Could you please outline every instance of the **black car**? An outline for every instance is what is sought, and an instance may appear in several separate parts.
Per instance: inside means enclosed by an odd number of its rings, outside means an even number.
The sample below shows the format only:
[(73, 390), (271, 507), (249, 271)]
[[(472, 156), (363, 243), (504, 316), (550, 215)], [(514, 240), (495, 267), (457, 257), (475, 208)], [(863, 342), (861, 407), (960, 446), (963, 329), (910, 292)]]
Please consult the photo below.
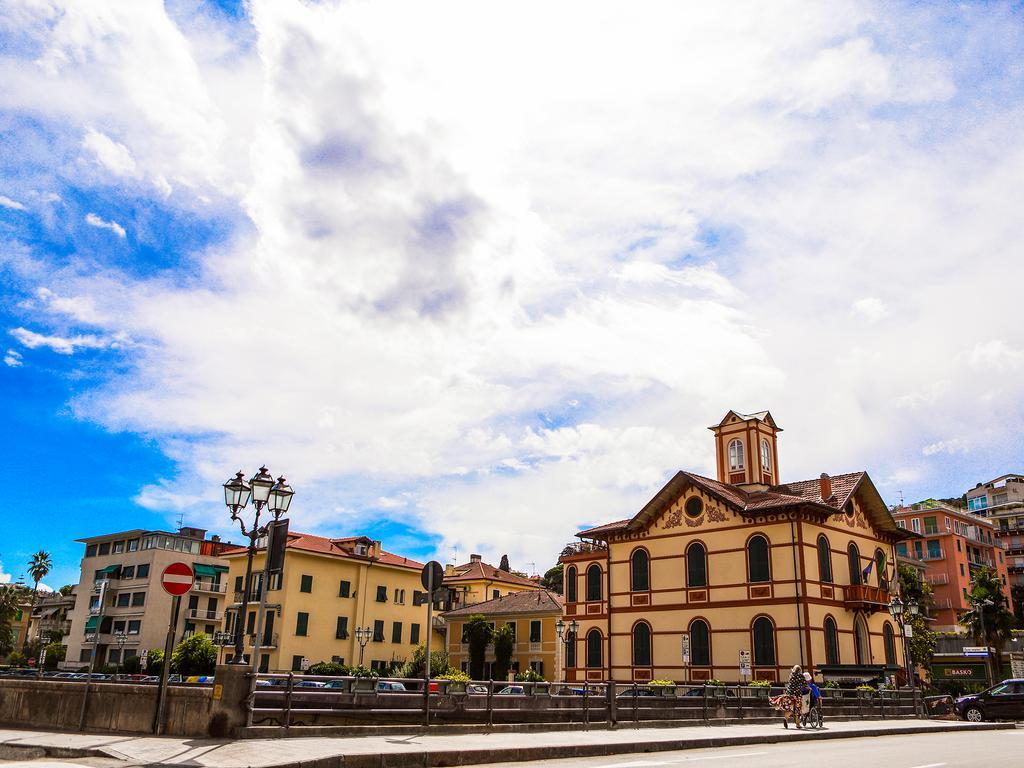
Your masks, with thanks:
[(1002, 719), (1011, 720), (1024, 719), (1024, 679), (1008, 679), (980, 693), (957, 698), (954, 705), (957, 715), (965, 720), (973, 722)]

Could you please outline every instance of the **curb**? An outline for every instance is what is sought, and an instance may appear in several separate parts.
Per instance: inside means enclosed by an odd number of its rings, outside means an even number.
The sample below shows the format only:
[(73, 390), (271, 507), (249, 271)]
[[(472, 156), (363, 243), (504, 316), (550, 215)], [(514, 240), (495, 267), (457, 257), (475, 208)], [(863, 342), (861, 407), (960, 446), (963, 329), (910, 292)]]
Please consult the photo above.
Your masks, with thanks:
[[(855, 731), (784, 731), (769, 735), (720, 735), (678, 740), (539, 746), (530, 746), (474, 750), (416, 751), (332, 756), (318, 759), (275, 764), (264, 768), (417, 768), (476, 765), (501, 762), (520, 763), (549, 759), (576, 758), (647, 753), (786, 742), (859, 738), (962, 731), (1012, 730), (1016, 728), (1015, 723), (987, 723), (978, 725), (908, 726), (883, 729), (866, 729)], [(162, 763), (163, 768), (170, 768), (171, 763)]]

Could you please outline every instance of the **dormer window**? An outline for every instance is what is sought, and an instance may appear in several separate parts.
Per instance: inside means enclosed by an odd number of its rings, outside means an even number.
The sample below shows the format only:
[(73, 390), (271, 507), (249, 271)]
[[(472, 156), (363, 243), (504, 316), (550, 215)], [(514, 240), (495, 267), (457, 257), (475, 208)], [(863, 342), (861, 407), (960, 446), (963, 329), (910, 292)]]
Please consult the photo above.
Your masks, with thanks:
[(728, 451), (729, 455), (729, 462), (730, 470), (740, 470), (744, 469), (743, 447), (742, 441), (735, 439), (729, 443)]
[(355, 546), (355, 554), (361, 556), (367, 556), (368, 548), (366, 544), (358, 543)]
[(760, 444), (761, 458), (761, 463), (763, 471), (771, 471), (771, 453), (769, 444), (766, 439), (762, 439)]

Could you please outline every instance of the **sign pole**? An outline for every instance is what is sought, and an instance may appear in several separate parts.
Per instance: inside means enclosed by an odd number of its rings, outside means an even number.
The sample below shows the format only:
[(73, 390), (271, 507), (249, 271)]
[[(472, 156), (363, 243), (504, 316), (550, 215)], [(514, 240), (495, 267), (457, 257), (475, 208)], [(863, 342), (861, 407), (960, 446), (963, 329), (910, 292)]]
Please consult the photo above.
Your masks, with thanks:
[(165, 643), (164, 654), (160, 683), (158, 688), (156, 718), (154, 729), (155, 735), (162, 735), (164, 727), (163, 721), (166, 703), (169, 672), (174, 646), (175, 632), (179, 616), (181, 596), (174, 596), (172, 610)]
[(93, 588), (93, 592), (98, 594), (96, 612), (96, 624), (94, 628), (91, 657), (85, 685), (80, 715), (79, 730), (84, 731), (86, 722), (87, 706), (90, 692), (91, 682), (98, 650), (99, 636), (102, 623), (104, 606), (109, 581), (105, 579), (96, 583)]
[(424, 700), (425, 726), (429, 727), (430, 721), (430, 697), (431, 659), (432, 618), (434, 583), (434, 572), (432, 568), (428, 569), (427, 586), (428, 595), (427, 612), (426, 641), (425, 675), (424, 684)]

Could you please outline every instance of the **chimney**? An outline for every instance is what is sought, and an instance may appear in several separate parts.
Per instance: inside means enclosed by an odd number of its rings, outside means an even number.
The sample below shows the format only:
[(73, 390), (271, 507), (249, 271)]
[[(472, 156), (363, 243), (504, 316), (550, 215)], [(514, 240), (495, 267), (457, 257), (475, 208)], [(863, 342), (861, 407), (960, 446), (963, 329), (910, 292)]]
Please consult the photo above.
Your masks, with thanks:
[(453, 576), (455, 573), (455, 569), (454, 565), (450, 564), (446, 564), (444, 573), (445, 577)]
[(833, 494), (831, 480), (827, 473), (822, 473), (820, 476), (820, 496), (823, 501), (832, 498)]
[(482, 556), (479, 554), (472, 554), (471, 553), (470, 558), (471, 563), (478, 563), (482, 561)]

